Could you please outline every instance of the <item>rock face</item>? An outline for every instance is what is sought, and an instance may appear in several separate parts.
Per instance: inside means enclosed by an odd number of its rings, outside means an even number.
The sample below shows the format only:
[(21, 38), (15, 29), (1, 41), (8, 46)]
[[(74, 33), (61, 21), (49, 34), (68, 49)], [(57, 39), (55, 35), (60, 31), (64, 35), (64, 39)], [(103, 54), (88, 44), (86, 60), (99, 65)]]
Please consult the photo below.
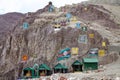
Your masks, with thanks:
[[(24, 14), (13, 12), (15, 13), (9, 13), (2, 15), (0, 15), (0, 45), (4, 45), (3, 44), (5, 43), (6, 36), (14, 29), (15, 25), (17, 25), (17, 24), (20, 20), (21, 19), (24, 17)], [(2, 46), (1, 46), (0, 49), (2, 49)]]
[(120, 5), (120, 0), (89, 0), (90, 2), (96, 4), (94, 3), (99, 4), (109, 4), (116, 5)]
[[(9, 33), (6, 37), (6, 40), (4, 40), (4, 43), (0, 43), (0, 79), (7, 80), (13, 80), (21, 74), (21, 72), (20, 70), (24, 67), (32, 67), (35, 63), (42, 64), (40, 63), (45, 63), (52, 67), (53, 65), (57, 63), (56, 58), (57, 60), (57, 53), (60, 52), (58, 51), (67, 47), (71, 48), (74, 47), (78, 47), (79, 49), (79, 57), (75, 57), (74, 59), (81, 58), (85, 55), (90, 48), (99, 47), (97, 48), (103, 49), (101, 45), (102, 41), (106, 41), (108, 46), (109, 42), (109, 41), (101, 36), (97, 31), (91, 30), (88, 26), (88, 30), (87, 32), (83, 32), (82, 30), (76, 28), (72, 28), (68, 26), (62, 27), (61, 31), (55, 32), (54, 33), (54, 29), (51, 24), (53, 20), (57, 18), (64, 17), (65, 13), (61, 12), (57, 13), (52, 13), (44, 12), (48, 9), (44, 8), (43, 10), (40, 10), (35, 13), (30, 13), (25, 15), (27, 16), (18, 22), (20, 23), (16, 25), (13, 31)], [(92, 15), (85, 19), (90, 19), (95, 20), (99, 17), (100, 19), (106, 17), (105, 19), (108, 19), (109, 16), (105, 16), (105, 13), (100, 12), (96, 12), (96, 10), (91, 6), (89, 6), (89, 10), (87, 13), (79, 14), (77, 15), (76, 13), (82, 12), (82, 7), (79, 6), (74, 9), (77, 11), (73, 12), (72, 13), (80, 19), (81, 17), (84, 19), (85, 15), (90, 15), (90, 13), (95, 12), (95, 15)], [(93, 39), (88, 38), (88, 43), (86, 44), (78, 43), (78, 39), (79, 35), (85, 34), (89, 37), (89, 33), (93, 33), (95, 38)], [(23, 29), (22, 25), (23, 23), (24, 22), (28, 22), (30, 26), (29, 27), (28, 29)], [(28, 56), (28, 60), (26, 63), (22, 63), (22, 57), (24, 54)], [(100, 14), (103, 14), (100, 16), (96, 16)], [(107, 50), (107, 46), (105, 49)], [(9, 76), (6, 75), (9, 74)]]
[(20, 19), (24, 17), (24, 14), (18, 13), (14, 13), (16, 12), (12, 13), (8, 13), (3, 15), (0, 15), (0, 33), (4, 32), (8, 32), (14, 28), (14, 27)]
[[(80, 4), (78, 5), (77, 6), (75, 9), (73, 7), (74, 11), (72, 10), (71, 10), (73, 14), (76, 14), (74, 15), (79, 16), (80, 19), (84, 21), (88, 21), (88, 24), (95, 22), (96, 22), (102, 25), (103, 26), (105, 26), (111, 28), (119, 28), (119, 25), (111, 19), (111, 12), (106, 9), (102, 6), (89, 4), (85, 5)], [(87, 10), (85, 10), (86, 7)]]

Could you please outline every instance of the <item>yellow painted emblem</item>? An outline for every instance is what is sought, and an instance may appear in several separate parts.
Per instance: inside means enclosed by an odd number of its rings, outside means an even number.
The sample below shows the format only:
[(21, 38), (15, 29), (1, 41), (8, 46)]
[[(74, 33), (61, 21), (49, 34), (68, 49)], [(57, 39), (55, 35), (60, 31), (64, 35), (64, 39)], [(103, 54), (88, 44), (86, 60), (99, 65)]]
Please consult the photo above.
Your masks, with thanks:
[(100, 50), (99, 49), (98, 54), (100, 57), (105, 56), (105, 50)]
[(94, 38), (94, 34), (89, 34), (89, 38)]
[(73, 55), (77, 55), (79, 51), (79, 48), (75, 47), (74, 46), (71, 50), (73, 51), (71, 51)]

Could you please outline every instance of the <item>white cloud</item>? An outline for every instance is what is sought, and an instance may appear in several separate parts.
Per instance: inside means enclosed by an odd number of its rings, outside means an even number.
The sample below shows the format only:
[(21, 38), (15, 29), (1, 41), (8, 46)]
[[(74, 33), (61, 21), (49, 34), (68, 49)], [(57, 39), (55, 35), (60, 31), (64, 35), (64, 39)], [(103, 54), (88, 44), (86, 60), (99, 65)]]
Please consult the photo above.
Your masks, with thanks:
[(82, 1), (87, 1), (85, 0), (1, 0), (0, 3), (0, 15), (1, 13), (14, 12), (20, 12), (24, 13), (29, 12), (33, 12), (37, 10), (42, 8), (47, 5), (49, 1), (52, 1), (54, 5), (58, 7), (63, 6), (66, 4), (79, 3)]

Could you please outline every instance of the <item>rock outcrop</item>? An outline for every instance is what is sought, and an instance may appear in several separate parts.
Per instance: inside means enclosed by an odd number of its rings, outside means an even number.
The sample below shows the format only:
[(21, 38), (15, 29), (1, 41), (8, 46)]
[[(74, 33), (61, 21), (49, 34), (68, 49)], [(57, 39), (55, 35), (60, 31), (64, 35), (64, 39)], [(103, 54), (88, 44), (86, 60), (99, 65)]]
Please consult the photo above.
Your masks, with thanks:
[[(48, 8), (44, 8), (42, 11), (42, 9), (36, 12), (37, 13), (31, 13), (25, 15), (27, 16), (22, 19), (18, 23), (10, 33), (6, 35), (6, 39), (2, 42), (0, 44), (0, 79), (7, 80), (12, 80), (16, 79), (16, 77), (20, 76), (22, 68), (27, 67), (32, 67), (35, 63), (42, 64), (40, 63), (45, 63), (52, 67), (53, 66), (57, 63), (57, 58), (59, 50), (63, 49), (67, 47), (71, 48), (74, 47), (78, 47), (79, 49), (79, 56), (74, 58), (74, 59), (81, 58), (87, 54), (87, 51), (91, 48), (98, 47), (99, 49), (103, 49), (101, 45), (102, 41), (106, 41), (107, 46), (109, 44), (109, 43), (108, 39), (104, 38), (96, 31), (90, 29), (89, 24), (87, 24), (88, 28), (88, 30), (89, 31), (85, 32), (80, 29), (74, 28), (72, 28), (68, 26), (62, 27), (61, 31), (55, 32), (54, 29), (51, 24), (56, 18), (64, 17), (65, 13), (61, 12), (55, 13), (57, 12), (50, 13), (46, 12)], [(98, 6), (90, 5), (88, 6), (88, 10), (87, 12), (83, 12), (83, 7), (82, 5), (78, 5), (75, 9), (75, 12), (72, 12), (73, 15), (78, 17), (78, 20), (84, 19), (85, 24), (90, 20), (94, 21), (99, 20), (106, 20), (107, 23), (111, 23), (115, 28), (118, 28), (116, 24), (109, 19), (109, 15), (96, 8)], [(79, 43), (78, 44), (78, 39), (79, 35), (84, 34), (86, 35), (89, 36), (90, 33), (94, 34), (94, 37), (96, 38), (91, 39), (88, 37), (88, 42), (87, 44)], [(28, 59), (26, 63), (22, 63), (22, 57), (25, 53), (28, 57)], [(29, 27), (28, 29), (24, 29), (22, 26), (23, 22), (28, 22), (30, 26)], [(110, 26), (105, 23), (104, 25)], [(105, 48), (107, 52), (107, 47)], [(109, 11), (106, 12), (109, 13)]]

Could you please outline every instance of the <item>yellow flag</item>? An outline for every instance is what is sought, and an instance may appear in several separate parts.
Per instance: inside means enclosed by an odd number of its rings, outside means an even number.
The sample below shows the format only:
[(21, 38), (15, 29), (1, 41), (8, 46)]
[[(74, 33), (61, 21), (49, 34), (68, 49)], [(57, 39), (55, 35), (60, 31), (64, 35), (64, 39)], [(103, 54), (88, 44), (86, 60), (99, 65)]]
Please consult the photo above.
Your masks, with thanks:
[(99, 50), (98, 53), (100, 57), (105, 56), (105, 50)]
[(79, 51), (79, 48), (75, 47), (74, 47), (71, 49), (72, 51), (71, 50), (72, 54), (77, 55)]
[(94, 38), (94, 34), (89, 34), (89, 38)]
[(106, 42), (102, 42), (102, 46), (105, 47), (106, 46)]

